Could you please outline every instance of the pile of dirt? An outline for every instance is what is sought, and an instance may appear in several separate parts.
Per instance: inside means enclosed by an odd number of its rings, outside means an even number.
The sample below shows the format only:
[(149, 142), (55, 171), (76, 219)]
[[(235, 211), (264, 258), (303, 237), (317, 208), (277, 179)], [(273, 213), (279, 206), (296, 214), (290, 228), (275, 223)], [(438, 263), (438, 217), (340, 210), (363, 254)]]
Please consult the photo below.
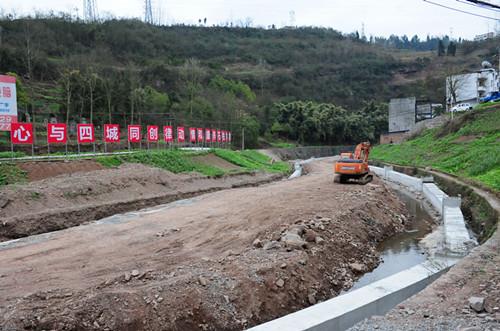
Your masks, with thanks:
[(18, 164), (19, 168), (27, 173), (28, 181), (35, 181), (62, 175), (67, 175), (82, 172), (86, 172), (105, 169), (106, 168), (94, 160), (74, 160), (70, 161), (30, 162), (23, 162)]
[[(279, 179), (281, 174), (256, 173), (238, 174), (215, 179), (206, 177), (195, 173), (187, 174), (176, 174), (160, 169), (138, 164), (125, 164), (117, 168), (73, 173), (24, 184), (12, 185), (0, 189), (0, 241), (15, 239), (37, 234), (59, 230), (79, 225), (115, 214), (165, 203), (205, 193), (228, 188), (257, 185)], [(75, 170), (84, 163), (80, 169), (92, 167), (91, 163), (86, 162), (73, 166)]]
[(239, 330), (270, 320), (332, 297), (351, 286), (356, 279), (380, 263), (376, 246), (386, 238), (403, 230), (403, 220), (408, 216), (404, 204), (378, 180), (365, 186), (332, 184), (331, 162), (322, 161), (311, 164), (310, 174), (292, 181), (282, 181), (258, 187), (227, 190), (204, 195), (181, 203), (135, 215), (121, 221), (72, 228), (28, 244), (12, 245), (3, 249), (0, 255), (0, 324), (7, 329), (42, 330)]

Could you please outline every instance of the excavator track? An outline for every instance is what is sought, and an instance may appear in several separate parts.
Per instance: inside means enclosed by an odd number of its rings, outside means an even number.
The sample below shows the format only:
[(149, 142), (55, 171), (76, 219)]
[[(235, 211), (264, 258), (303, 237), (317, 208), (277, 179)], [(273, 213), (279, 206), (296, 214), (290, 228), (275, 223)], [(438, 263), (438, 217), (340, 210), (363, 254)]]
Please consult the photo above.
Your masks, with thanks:
[(373, 175), (368, 173), (369, 174), (366, 174), (358, 180), (358, 183), (362, 185), (365, 185), (369, 183), (373, 180)]

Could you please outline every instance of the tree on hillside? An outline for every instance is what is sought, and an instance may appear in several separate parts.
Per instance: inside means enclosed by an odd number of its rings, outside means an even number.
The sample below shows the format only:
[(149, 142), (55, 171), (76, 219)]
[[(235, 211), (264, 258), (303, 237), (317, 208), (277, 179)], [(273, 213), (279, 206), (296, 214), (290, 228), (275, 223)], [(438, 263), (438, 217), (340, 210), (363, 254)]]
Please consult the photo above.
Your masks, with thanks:
[(200, 88), (200, 82), (203, 76), (203, 69), (201, 68), (200, 61), (193, 58), (186, 60), (186, 61), (181, 69), (181, 75), (184, 81), (186, 88), (188, 92), (190, 105), (190, 114), (192, 118), (193, 112), (193, 100), (197, 92)]
[(438, 47), (438, 56), (444, 56), (445, 54), (445, 48), (444, 44), (442, 40), (439, 40)]
[(61, 85), (65, 102), (66, 113), (65, 120), (66, 125), (69, 125), (70, 114), (72, 106), (73, 96), (75, 81), (79, 79), (80, 73), (78, 70), (72, 70), (66, 67), (60, 74), (59, 84)]
[(456, 44), (454, 42), (450, 42), (447, 48), (447, 56), (455, 56), (456, 52)]
[(85, 80), (88, 87), (89, 94), (90, 110), (90, 123), (93, 123), (94, 106), (95, 96), (95, 92), (98, 82), (99, 84), (100, 78), (97, 73), (96, 73), (92, 67), (89, 67), (85, 75)]

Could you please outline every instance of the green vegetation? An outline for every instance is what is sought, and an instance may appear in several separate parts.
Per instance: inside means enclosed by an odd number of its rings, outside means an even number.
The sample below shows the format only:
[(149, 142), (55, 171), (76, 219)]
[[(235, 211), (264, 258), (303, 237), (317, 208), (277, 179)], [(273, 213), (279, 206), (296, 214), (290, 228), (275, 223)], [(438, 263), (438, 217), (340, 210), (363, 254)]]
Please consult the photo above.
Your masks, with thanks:
[(191, 172), (197, 172), (207, 176), (216, 177), (224, 175), (224, 171), (218, 168), (194, 162), (190, 157), (201, 153), (186, 152), (178, 150), (164, 150), (162, 151), (143, 151), (132, 154), (116, 155), (107, 157), (107, 156), (97, 158), (97, 161), (103, 165), (109, 167), (114, 167), (126, 162), (131, 163), (140, 163), (164, 169), (174, 173)]
[(267, 156), (256, 151), (251, 150), (239, 151), (233, 151), (221, 149), (215, 149), (215, 155), (219, 156), (219, 157), (248, 170), (262, 170), (270, 172), (284, 173), (288, 173), (291, 169), (288, 163), (282, 162), (273, 162), (272, 159)]
[(26, 173), (14, 164), (8, 163), (0, 163), (0, 186), (23, 182), (27, 179)]
[(452, 121), (440, 128), (424, 131), (422, 135), (399, 145), (384, 145), (376, 146), (373, 150), (371, 156), (374, 159), (396, 164), (423, 167), (428, 166), (451, 174), (458, 175), (480, 182), (492, 189), (500, 191), (500, 105), (494, 105), (490, 104), (468, 113), (459, 116)]
[(9, 152), (0, 152), (0, 159), (9, 159), (13, 157), (17, 158), (20, 157), (24, 157), (27, 155), (23, 152), (13, 152), (15, 153)]
[[(229, 172), (228, 171), (209, 165), (194, 161), (191, 157), (207, 154), (210, 152), (190, 152), (178, 150), (168, 150), (166, 151), (147, 151), (131, 154), (98, 157), (96, 161), (107, 167), (116, 167), (126, 162), (133, 163), (140, 163), (164, 169), (174, 173), (193, 172), (197, 172), (210, 177), (219, 177)], [(243, 168), (235, 172), (240, 172), (261, 170), (271, 172), (275, 172), (288, 173), (290, 169), (289, 164), (282, 162), (273, 163), (270, 158), (255, 151), (248, 150), (243, 152), (238, 152), (221, 149), (211, 151), (216, 155)]]

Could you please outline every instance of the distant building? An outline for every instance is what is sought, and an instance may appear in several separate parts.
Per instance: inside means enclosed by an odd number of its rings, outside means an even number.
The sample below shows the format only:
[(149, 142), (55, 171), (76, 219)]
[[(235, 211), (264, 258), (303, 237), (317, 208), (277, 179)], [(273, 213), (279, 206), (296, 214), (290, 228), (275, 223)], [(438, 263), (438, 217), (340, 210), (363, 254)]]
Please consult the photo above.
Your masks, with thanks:
[(474, 41), (481, 41), (493, 38), (495, 37), (495, 33), (493, 32), (489, 32), (489, 33), (478, 35), (477, 34), (474, 38)]
[(434, 118), (434, 113), (436, 108), (442, 107), (442, 104), (435, 104), (425, 100), (418, 100), (414, 97), (407, 98), (391, 99), (389, 105), (389, 129), (388, 133), (380, 135), (380, 144), (399, 143), (408, 137), (410, 133), (416, 126), (418, 122)]
[(469, 103), (472, 105), (479, 103), (479, 99), (493, 92), (499, 91), (499, 77), (498, 73), (489, 63), (485, 61), (482, 66), (483, 68), (477, 72), (450, 76), (446, 78), (446, 97), (448, 109), (459, 103)]

